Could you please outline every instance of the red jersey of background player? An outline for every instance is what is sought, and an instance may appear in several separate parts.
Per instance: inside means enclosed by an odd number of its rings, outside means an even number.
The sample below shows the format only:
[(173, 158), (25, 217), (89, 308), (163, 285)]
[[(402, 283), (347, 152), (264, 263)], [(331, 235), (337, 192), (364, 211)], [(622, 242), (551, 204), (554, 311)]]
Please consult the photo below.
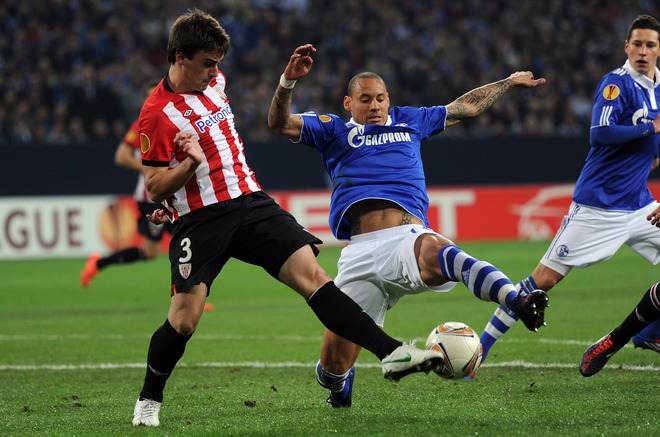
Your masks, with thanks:
[(172, 196), (168, 197), (162, 204), (167, 215), (172, 221), (189, 212), (199, 208), (261, 190), (253, 172), (247, 164), (244, 153), (243, 144), (234, 126), (234, 117), (225, 92), (225, 77), (221, 72), (203, 92), (174, 93), (165, 80), (161, 81), (142, 107), (139, 119), (140, 141), (143, 165), (174, 168), (188, 156), (173, 141), (176, 134), (180, 131), (193, 133), (204, 153), (205, 158), (189, 181)]
[[(125, 134), (122, 141), (133, 149), (135, 159), (139, 160), (141, 155), (140, 148), (139, 121), (135, 120), (131, 125)], [(140, 171), (134, 194), (136, 201), (143, 202), (154, 202), (148, 197), (144, 182), (144, 174)]]

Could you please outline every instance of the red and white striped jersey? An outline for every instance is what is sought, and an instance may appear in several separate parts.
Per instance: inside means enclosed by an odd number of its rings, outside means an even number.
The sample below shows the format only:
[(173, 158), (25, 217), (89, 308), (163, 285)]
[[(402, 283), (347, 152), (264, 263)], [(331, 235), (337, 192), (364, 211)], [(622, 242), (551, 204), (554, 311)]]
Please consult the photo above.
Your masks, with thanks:
[[(125, 134), (122, 141), (133, 149), (133, 153), (136, 160), (141, 159), (139, 125), (138, 120), (135, 120), (131, 125)], [(138, 180), (134, 192), (134, 197), (137, 201), (144, 202), (153, 202), (148, 196), (144, 183), (144, 173), (139, 172)]]
[(206, 157), (189, 181), (173, 195), (161, 203), (172, 222), (179, 217), (199, 208), (261, 190), (253, 172), (246, 162), (242, 142), (235, 128), (234, 117), (225, 92), (225, 77), (221, 72), (209, 85), (204, 92), (174, 93), (165, 80), (161, 81), (142, 107), (139, 119), (140, 139), (143, 165), (173, 168), (187, 158), (187, 154), (180, 149), (173, 141), (177, 131), (191, 132), (199, 143)]

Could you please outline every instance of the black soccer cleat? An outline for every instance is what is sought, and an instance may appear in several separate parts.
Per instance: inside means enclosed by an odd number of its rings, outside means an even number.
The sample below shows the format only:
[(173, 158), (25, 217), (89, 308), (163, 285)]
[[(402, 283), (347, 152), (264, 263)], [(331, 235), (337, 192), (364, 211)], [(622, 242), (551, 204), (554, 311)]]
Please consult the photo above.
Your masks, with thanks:
[(537, 288), (530, 293), (528, 293), (523, 290), (520, 291), (514, 302), (512, 310), (530, 331), (537, 332), (540, 327), (545, 326), (544, 315), (545, 310), (548, 306), (548, 296), (546, 292)]
[(614, 346), (610, 338), (611, 334), (610, 333), (589, 347), (584, 353), (579, 366), (579, 370), (582, 376), (589, 377), (595, 374), (601, 370), (612, 356), (624, 346)]

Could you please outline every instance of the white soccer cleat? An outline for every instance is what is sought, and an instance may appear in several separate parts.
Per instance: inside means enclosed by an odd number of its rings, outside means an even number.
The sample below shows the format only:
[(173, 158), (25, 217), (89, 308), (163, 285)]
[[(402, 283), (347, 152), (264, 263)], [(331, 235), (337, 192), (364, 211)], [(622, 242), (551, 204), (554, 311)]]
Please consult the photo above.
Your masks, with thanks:
[(162, 403), (149, 399), (144, 399), (142, 400), (138, 399), (135, 406), (134, 413), (134, 417), (132, 422), (134, 426), (144, 425), (147, 426), (159, 426), (159, 413)]
[(384, 378), (394, 381), (398, 381), (405, 376), (412, 373), (421, 372), (429, 373), (432, 370), (440, 370), (444, 365), (444, 357), (439, 351), (421, 349), (409, 344), (404, 343), (387, 356), (382, 361), (382, 369)]

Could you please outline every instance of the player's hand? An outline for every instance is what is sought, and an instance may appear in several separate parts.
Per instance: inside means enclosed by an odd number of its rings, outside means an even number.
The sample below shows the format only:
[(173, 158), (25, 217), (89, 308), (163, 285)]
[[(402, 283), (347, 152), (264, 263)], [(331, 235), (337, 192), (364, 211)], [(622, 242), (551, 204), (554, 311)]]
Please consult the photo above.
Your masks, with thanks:
[(188, 132), (178, 132), (174, 138), (174, 142), (187, 154), (190, 159), (197, 164), (200, 164), (203, 160), (204, 155), (201, 147), (198, 142), (194, 137), (192, 133)]
[(291, 57), (285, 69), (284, 74), (285, 79), (290, 80), (296, 80), (301, 78), (309, 73), (313, 60), (310, 55), (316, 51), (312, 44), (306, 44), (295, 49), (294, 53)]
[(149, 221), (154, 224), (159, 225), (164, 223), (168, 221), (169, 220), (163, 209), (158, 209), (153, 212), (153, 214), (147, 214), (146, 216)]
[(545, 78), (534, 79), (533, 73), (526, 71), (519, 71), (512, 74), (508, 78), (513, 86), (518, 86), (528, 88), (534, 87), (547, 83)]
[(655, 226), (660, 227), (660, 206), (659, 206), (655, 208), (653, 212), (652, 212), (647, 216), (647, 220), (650, 221), (650, 224)]

